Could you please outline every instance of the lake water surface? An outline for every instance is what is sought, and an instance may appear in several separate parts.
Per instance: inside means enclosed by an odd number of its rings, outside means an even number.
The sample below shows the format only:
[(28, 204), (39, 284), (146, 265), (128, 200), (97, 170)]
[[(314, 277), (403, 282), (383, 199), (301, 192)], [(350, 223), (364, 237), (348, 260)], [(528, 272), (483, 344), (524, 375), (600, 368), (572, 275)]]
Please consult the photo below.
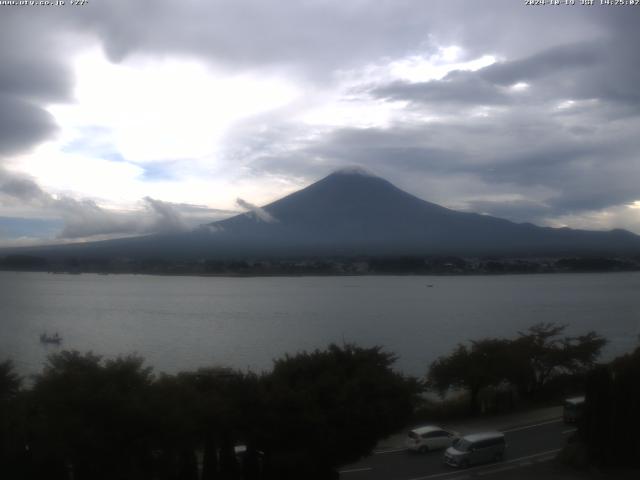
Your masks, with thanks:
[(0, 359), (11, 357), (22, 374), (38, 372), (48, 354), (59, 348), (39, 344), (40, 332), (59, 332), (64, 339), (62, 348), (89, 351), (111, 357), (120, 354), (139, 353), (158, 371), (173, 372), (210, 365), (225, 365), (258, 371), (271, 368), (272, 359), (306, 349), (323, 348), (331, 342), (354, 342), (361, 346), (381, 345), (399, 356), (397, 367), (407, 373), (421, 376), (436, 357), (448, 352), (459, 342), (491, 336), (511, 336), (539, 321), (567, 323), (569, 335), (595, 330), (609, 339), (606, 358), (632, 350), (637, 344), (640, 331), (640, 273), (521, 275), (489, 276), (442, 276), (268, 277), (264, 278), (195, 277), (124, 275), (72, 275), (0, 272)]

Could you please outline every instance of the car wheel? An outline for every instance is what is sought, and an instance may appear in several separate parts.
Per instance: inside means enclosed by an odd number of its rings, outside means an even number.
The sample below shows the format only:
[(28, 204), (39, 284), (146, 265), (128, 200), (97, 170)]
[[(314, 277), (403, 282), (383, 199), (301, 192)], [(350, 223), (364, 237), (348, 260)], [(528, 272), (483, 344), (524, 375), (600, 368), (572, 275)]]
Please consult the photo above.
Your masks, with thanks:
[(419, 448), (419, 453), (423, 454), (428, 452), (429, 450), (428, 446), (424, 445)]
[(464, 469), (470, 468), (469, 467), (470, 465), (468, 460), (464, 460), (460, 463), (460, 467)]

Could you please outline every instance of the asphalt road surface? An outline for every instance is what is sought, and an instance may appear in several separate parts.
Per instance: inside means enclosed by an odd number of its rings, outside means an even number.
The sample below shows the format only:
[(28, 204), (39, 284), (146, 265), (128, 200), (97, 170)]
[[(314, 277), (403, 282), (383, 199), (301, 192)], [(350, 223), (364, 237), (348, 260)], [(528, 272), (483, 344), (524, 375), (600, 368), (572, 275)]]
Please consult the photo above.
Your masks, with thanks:
[(504, 459), (499, 462), (476, 466), (466, 469), (457, 469), (443, 464), (443, 451), (434, 451), (423, 454), (410, 453), (403, 449), (393, 450), (378, 453), (341, 469), (340, 474), (341, 480), (458, 480), (469, 478), (491, 479), (493, 475), (532, 464), (551, 460), (566, 443), (567, 438), (575, 430), (558, 419), (527, 426), (504, 430), (507, 446)]

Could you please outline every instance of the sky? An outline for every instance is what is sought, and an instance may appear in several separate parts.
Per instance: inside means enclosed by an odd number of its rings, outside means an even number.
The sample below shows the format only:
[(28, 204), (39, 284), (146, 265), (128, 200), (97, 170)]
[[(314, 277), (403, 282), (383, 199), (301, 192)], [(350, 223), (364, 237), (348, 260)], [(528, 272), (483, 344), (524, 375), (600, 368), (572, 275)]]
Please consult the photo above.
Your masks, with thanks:
[(71, 242), (185, 230), (263, 205), (306, 186), (340, 168), (358, 166), (387, 179), (416, 196), (450, 208), (550, 226), (595, 229), (623, 228), (640, 233), (640, 5), (581, 5), (581, 1), (529, 6), (522, 0), (307, 0), (285, 1), (245, 0), (114, 0), (42, 5), (9, 0), (0, 2), (0, 246)]

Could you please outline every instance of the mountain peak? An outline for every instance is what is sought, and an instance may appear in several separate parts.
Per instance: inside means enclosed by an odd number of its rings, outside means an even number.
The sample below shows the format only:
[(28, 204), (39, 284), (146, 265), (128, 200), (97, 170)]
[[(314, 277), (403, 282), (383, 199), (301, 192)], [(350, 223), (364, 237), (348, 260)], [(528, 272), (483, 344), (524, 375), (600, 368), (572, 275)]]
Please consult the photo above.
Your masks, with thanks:
[(349, 166), (338, 169), (331, 173), (330, 176), (358, 176), (379, 178), (374, 174), (361, 166), (356, 165), (352, 166)]

